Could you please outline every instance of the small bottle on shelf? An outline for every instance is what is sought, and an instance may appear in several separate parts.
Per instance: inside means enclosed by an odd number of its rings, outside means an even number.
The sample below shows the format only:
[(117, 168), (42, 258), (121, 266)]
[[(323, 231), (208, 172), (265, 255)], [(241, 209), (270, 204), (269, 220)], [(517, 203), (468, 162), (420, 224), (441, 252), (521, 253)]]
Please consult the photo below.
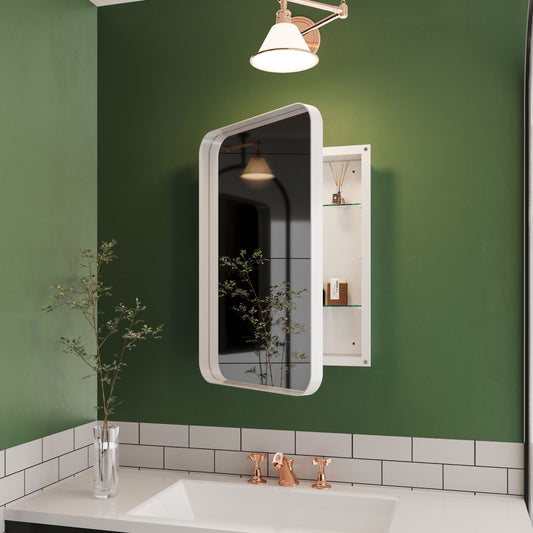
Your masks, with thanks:
[(341, 188), (339, 186), (337, 193), (334, 193), (332, 196), (332, 203), (341, 205), (342, 204), (346, 204), (346, 201), (342, 194)]

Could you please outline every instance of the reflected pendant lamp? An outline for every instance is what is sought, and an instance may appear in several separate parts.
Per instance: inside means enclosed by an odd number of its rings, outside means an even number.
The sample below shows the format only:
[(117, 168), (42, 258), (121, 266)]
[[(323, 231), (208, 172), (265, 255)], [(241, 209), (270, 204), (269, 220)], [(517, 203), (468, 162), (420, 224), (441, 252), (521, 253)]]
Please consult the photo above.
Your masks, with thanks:
[(285, 73), (303, 71), (315, 67), (319, 60), (318, 56), (311, 52), (305, 40), (297, 26), (292, 23), (284, 22), (275, 24), (270, 30), (259, 51), (250, 58), (250, 62), (252, 66), (260, 70), (277, 73)]
[(243, 179), (252, 180), (260, 180), (273, 179), (275, 176), (265, 159), (256, 153), (249, 161), (240, 177)]

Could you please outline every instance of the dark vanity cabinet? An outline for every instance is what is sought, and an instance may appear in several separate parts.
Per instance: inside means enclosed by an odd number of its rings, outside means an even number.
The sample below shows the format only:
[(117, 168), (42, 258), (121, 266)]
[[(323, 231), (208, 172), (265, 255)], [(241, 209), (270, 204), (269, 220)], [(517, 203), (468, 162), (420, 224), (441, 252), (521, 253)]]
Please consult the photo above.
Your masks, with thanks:
[[(99, 533), (106, 532), (103, 530), (99, 530), (80, 528), (43, 524), (21, 522), (9, 521), (5, 521), (5, 532), (8, 533)], [(118, 532), (107, 531), (107, 533), (116, 533)]]

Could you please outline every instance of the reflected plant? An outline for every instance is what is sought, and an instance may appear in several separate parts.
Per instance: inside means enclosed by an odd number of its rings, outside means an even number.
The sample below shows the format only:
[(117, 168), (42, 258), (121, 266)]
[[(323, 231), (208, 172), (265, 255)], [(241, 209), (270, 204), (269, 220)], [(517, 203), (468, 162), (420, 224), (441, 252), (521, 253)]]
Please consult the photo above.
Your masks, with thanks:
[[(240, 315), (240, 318), (248, 324), (252, 336), (245, 340), (255, 346), (258, 359), (258, 367), (253, 367), (245, 372), (258, 376), (261, 384), (282, 387), (286, 377), (293, 365), (280, 365), (279, 386), (274, 383), (273, 363), (275, 358), (282, 356), (286, 351), (291, 335), (305, 334), (306, 330), (303, 325), (290, 319), (290, 314), (296, 307), (295, 300), (300, 299), (307, 290), (291, 290), (289, 281), (270, 286), (265, 296), (260, 295), (252, 281), (252, 273), (270, 260), (263, 256), (262, 250), (257, 249), (249, 257), (245, 250), (241, 250), (239, 256), (232, 258), (225, 256), (219, 258), (220, 266), (227, 274), (227, 279), (219, 283), (219, 297), (230, 296), (236, 303), (230, 308)], [(306, 359), (308, 354), (292, 352), (291, 356), (300, 359)]]
[[(94, 352), (87, 348), (80, 337), (71, 338), (61, 337), (60, 341), (64, 347), (64, 352), (74, 355), (83, 361), (91, 370), (91, 374), (85, 377), (97, 376), (100, 396), (99, 404), (96, 408), (103, 411), (103, 431), (108, 437), (108, 418), (113, 414), (115, 407), (119, 405), (115, 391), (115, 387), (122, 371), (127, 365), (124, 359), (126, 353), (134, 349), (138, 342), (151, 338), (160, 339), (163, 326), (153, 328), (138, 316), (147, 309), (136, 297), (134, 306), (129, 307), (122, 303), (115, 307), (110, 319), (102, 320), (103, 311), (98, 311), (98, 304), (101, 298), (110, 296), (112, 288), (103, 284), (101, 277), (102, 266), (110, 263), (117, 258), (114, 252), (116, 240), (106, 242), (102, 242), (96, 254), (87, 249), (81, 249), (83, 275), (73, 281), (72, 286), (54, 285), (50, 287), (55, 290), (53, 303), (42, 308), (43, 311), (50, 312), (60, 307), (66, 306), (81, 314), (84, 320), (88, 322), (93, 333), (96, 348)], [(104, 357), (104, 351), (113, 337), (119, 337), (118, 350), (107, 350)]]

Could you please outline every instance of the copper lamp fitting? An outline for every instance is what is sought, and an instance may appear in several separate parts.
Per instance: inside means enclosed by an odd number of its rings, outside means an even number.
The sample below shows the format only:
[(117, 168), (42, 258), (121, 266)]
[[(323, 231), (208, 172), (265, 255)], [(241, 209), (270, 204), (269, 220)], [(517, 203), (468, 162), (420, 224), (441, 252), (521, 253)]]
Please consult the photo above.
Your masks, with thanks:
[(276, 23), (291, 23), (291, 11), (287, 9), (287, 0), (280, 0), (280, 8), (281, 9), (276, 12)]
[(312, 485), (312, 488), (319, 489), (328, 489), (332, 486), (328, 484), (325, 475), (324, 468), (331, 463), (331, 459), (322, 457), (316, 457), (312, 461), (312, 465), (319, 465), (319, 470), (316, 483)]
[(264, 460), (268, 456), (265, 454), (259, 454), (251, 454), (248, 458), (249, 461), (254, 461), (254, 469), (252, 477), (248, 481), (248, 483), (255, 484), (265, 484), (266, 480), (263, 479), (259, 463)]

